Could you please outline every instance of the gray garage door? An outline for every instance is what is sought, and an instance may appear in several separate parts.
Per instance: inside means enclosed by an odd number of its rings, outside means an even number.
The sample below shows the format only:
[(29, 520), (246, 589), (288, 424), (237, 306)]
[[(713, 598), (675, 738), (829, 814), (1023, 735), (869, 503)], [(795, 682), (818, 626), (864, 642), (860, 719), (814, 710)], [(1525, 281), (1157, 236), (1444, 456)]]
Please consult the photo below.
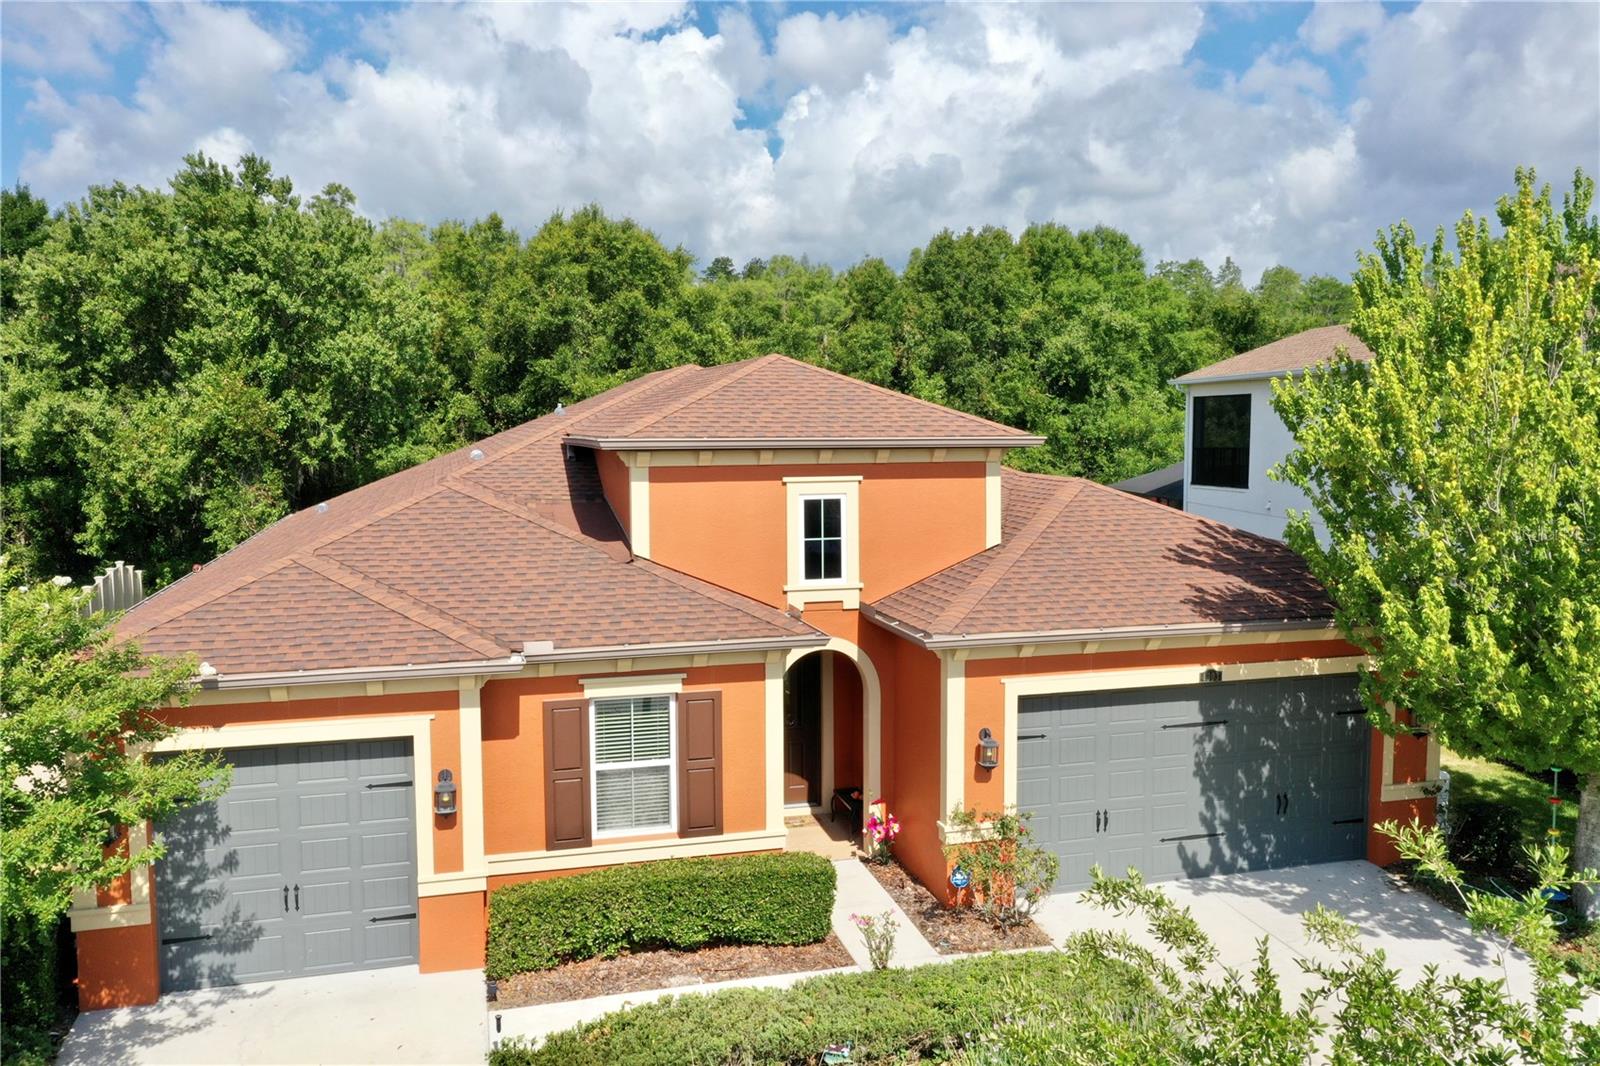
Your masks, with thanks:
[(1028, 697), (1019, 702), (1018, 798), (1040, 842), (1055, 851), (1062, 862), (1058, 891), (1084, 888), (1094, 863), (1115, 875), (1132, 866), (1153, 881), (1356, 858), (1364, 856), (1369, 731), (1352, 677), (1325, 677)]
[(156, 874), (163, 989), (169, 991), (415, 963), (417, 942), (414, 801), (411, 741), (399, 739), (311, 745), (231, 749), (223, 753), (233, 767), (232, 786), (217, 802), (192, 808), (157, 827), (168, 850)]

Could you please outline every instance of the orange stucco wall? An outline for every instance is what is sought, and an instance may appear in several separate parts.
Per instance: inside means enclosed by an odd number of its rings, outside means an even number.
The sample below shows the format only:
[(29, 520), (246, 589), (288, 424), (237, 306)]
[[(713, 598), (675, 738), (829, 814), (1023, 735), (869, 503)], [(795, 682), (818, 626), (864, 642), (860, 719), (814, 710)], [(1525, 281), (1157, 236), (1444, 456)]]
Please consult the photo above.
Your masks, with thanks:
[[(543, 705), (549, 699), (584, 698), (578, 676), (490, 680), (482, 688), (485, 822), (485, 851), (489, 855), (544, 850), (545, 844)], [(756, 831), (765, 827), (765, 794), (762, 780), (765, 764), (765, 670), (758, 664), (688, 669), (683, 683), (685, 691), (722, 691), (723, 791), (724, 832)]]
[(940, 801), (941, 675), (938, 656), (902, 640), (896, 640), (895, 674), (897, 685), (892, 702), (894, 711), (886, 717), (883, 739), (886, 779), (893, 779), (890, 807), (902, 827), (895, 845), (895, 854), (903, 866), (937, 894), (943, 894), (948, 870), (937, 824), (944, 816)]
[[(1432, 797), (1384, 802), (1380, 799), (1383, 781), (1381, 776), (1384, 738), (1378, 731), (1373, 730), (1369, 760), (1372, 769), (1369, 784), (1367, 859), (1377, 865), (1386, 866), (1399, 860), (1399, 855), (1390, 840), (1370, 828), (1376, 824), (1391, 820), (1407, 823), (1415, 819), (1426, 825), (1434, 825), (1436, 817), (1436, 800)], [(1390, 783), (1401, 784), (1426, 780), (1428, 739), (1402, 734), (1394, 739), (1393, 777)]]
[[(833, 657), (833, 754), (835, 787), (858, 786), (863, 783), (862, 688), (858, 671), (849, 659), (836, 653), (826, 653)], [(823, 797), (825, 806), (830, 802), (829, 797)]]
[(629, 472), (619, 453), (607, 451), (595, 451), (596, 464), (606, 498), (623, 529), (631, 538)]
[(141, 925), (82, 931), (75, 934), (77, 954), (77, 989), (79, 1009), (86, 1011), (155, 1003), (159, 995), (159, 965), (156, 923), (152, 922)]
[(486, 940), (486, 895), (483, 891), (441, 896), (423, 897), (418, 900), (419, 970), (424, 973), (480, 968), (484, 965)]
[(786, 476), (860, 476), (860, 521), (862, 600), (881, 597), (984, 549), (985, 527), (985, 465), (981, 463), (872, 463), (804, 466), (655, 467), (650, 470), (651, 557), (658, 562), (776, 606), (784, 606), (788, 544)]

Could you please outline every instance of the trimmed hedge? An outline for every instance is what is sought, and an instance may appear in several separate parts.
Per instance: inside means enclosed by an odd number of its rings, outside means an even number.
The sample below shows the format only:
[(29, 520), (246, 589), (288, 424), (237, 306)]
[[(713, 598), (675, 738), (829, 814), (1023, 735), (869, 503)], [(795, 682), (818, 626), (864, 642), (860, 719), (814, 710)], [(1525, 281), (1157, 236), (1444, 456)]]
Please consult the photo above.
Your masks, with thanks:
[(821, 940), (830, 932), (837, 873), (829, 860), (807, 852), (774, 854), (665, 860), (506, 886), (493, 892), (490, 904), (486, 972), (491, 979), (554, 967), (565, 962), (652, 948), (691, 949), (713, 944), (803, 944)]
[(1164, 1027), (1162, 1001), (1144, 977), (1124, 964), (1057, 951), (981, 956), (907, 969), (860, 972), (807, 979), (785, 989), (739, 988), (711, 994), (687, 995), (617, 1012), (551, 1036), (537, 1048), (511, 1040), (490, 1052), (490, 1066), (564, 1066), (792, 1063), (817, 1062), (823, 1047), (851, 1043), (853, 1061), (938, 1059), (992, 1033), (995, 1024), (1030, 1009), (1049, 1009), (1054, 1017), (1072, 1017), (1097, 1034), (1100, 1048)]

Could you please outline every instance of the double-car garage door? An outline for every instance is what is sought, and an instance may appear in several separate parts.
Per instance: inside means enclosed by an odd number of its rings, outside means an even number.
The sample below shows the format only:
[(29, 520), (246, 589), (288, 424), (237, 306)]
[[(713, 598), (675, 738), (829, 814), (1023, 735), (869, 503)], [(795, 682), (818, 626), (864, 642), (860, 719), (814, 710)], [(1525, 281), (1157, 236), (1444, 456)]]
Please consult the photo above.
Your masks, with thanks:
[(411, 741), (396, 739), (232, 749), (222, 753), (234, 769), (229, 790), (215, 802), (192, 807), (157, 827), (168, 850), (156, 873), (163, 992), (414, 963), (417, 955), (416, 852)]
[(1040, 844), (1053, 850), (1062, 862), (1057, 891), (1082, 889), (1094, 864), (1117, 876), (1134, 866), (1151, 882), (1355, 858), (1364, 856), (1369, 730), (1352, 676), (1299, 678), (1026, 697), (1018, 703), (1018, 800)]

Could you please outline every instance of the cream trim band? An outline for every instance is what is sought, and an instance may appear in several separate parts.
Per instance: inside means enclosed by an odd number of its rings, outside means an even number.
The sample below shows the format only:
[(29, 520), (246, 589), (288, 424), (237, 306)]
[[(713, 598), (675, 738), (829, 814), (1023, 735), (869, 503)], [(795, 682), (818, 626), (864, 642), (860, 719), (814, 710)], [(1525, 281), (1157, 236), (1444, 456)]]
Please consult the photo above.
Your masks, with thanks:
[(579, 683), (588, 698), (613, 698), (656, 695), (676, 695), (682, 692), (686, 673), (609, 676), (580, 678)]

